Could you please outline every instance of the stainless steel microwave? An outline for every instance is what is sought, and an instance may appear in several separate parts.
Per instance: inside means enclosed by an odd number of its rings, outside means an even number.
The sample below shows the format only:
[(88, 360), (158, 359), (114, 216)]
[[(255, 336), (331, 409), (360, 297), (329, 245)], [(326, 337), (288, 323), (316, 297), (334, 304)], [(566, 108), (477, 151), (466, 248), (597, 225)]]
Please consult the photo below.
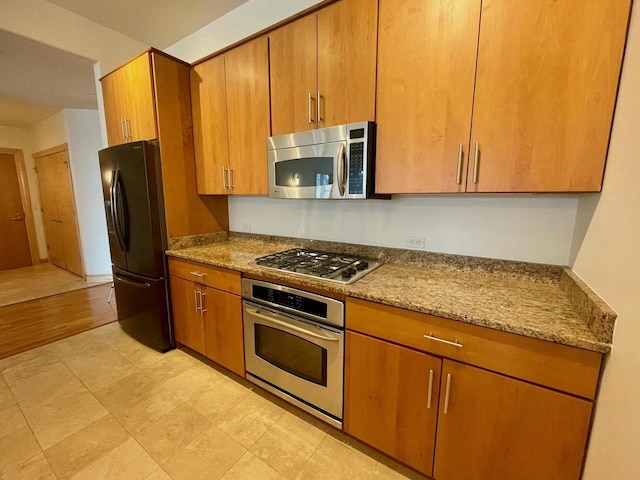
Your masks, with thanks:
[(269, 198), (304, 199), (348, 199), (391, 198), (374, 194), (375, 175), (375, 122), (361, 122), (273, 137), (267, 139)]

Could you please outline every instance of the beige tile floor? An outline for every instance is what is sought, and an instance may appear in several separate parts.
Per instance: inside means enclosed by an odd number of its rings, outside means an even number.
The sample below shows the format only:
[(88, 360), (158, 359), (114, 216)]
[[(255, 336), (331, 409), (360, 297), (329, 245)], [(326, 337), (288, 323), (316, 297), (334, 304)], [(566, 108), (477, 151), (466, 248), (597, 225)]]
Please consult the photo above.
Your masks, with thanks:
[(85, 282), (83, 278), (61, 268), (46, 263), (41, 265), (0, 271), (0, 306), (4, 306), (35, 299), (100, 285), (109, 282)]
[(183, 351), (176, 350), (163, 355), (140, 345), (121, 331), (117, 322), (0, 361), (0, 480), (99, 479), (136, 480), (237, 480), (332, 479), (365, 480), (423, 478), (240, 378), (231, 376)]

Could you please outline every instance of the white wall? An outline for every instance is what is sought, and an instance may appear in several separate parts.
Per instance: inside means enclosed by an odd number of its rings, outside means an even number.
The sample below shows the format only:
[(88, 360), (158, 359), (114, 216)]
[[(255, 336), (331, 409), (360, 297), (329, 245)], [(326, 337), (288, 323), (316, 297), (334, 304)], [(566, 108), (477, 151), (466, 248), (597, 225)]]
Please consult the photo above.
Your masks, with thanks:
[[(596, 205), (592, 198), (581, 199), (578, 213), (587, 212), (587, 232), (573, 267), (574, 271), (588, 283), (618, 314), (612, 352), (604, 372), (584, 475), (585, 480), (613, 479), (618, 480), (634, 480), (640, 478), (640, 457), (638, 449), (640, 445), (640, 327), (640, 208), (640, 89), (640, 5), (636, 4), (632, 16), (625, 60), (603, 190)], [(589, 218), (589, 211), (594, 211), (593, 217)]]
[(102, 196), (102, 188), (98, 156), (98, 152), (102, 147), (102, 139), (100, 127), (99, 114), (97, 110), (88, 110), (66, 109), (64, 113), (68, 139), (68, 146), (78, 220), (85, 270), (85, 275), (103, 275), (111, 273), (111, 265), (106, 222)]

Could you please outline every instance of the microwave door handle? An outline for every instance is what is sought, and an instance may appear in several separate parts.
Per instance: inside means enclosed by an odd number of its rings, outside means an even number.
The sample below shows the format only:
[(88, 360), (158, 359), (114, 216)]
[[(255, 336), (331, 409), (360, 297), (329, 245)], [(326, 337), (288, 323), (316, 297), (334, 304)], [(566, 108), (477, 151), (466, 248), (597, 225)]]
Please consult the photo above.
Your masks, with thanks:
[(344, 197), (345, 193), (346, 177), (346, 150), (345, 143), (341, 143), (338, 154), (338, 186), (339, 192), (341, 197)]
[(338, 342), (338, 339), (321, 335), (303, 328), (292, 325), (290, 323), (279, 320), (263, 314), (257, 309), (247, 308), (246, 312), (267, 322), (276, 325), (288, 330), (304, 334), (309, 336), (315, 338), (327, 341)]

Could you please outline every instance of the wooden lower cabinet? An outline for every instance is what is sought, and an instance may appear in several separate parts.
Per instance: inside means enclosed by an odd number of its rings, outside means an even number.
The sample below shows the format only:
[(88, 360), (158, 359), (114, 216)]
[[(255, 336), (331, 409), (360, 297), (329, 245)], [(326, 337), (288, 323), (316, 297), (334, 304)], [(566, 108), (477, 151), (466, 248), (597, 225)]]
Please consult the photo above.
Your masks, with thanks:
[(204, 286), (198, 283), (190, 281), (171, 275), (170, 280), (174, 328), (176, 341), (204, 355), (219, 364), (239, 375), (244, 376), (244, 347), (241, 300), (239, 296)]
[(198, 294), (200, 287), (195, 283), (170, 275), (170, 284), (173, 314), (174, 330), (176, 341), (204, 355), (206, 352), (205, 341), (204, 322), (198, 307)]
[(244, 356), (244, 344), (241, 300), (239, 296), (207, 287), (202, 287), (202, 305), (204, 321), (204, 333), (207, 357), (237, 374), (244, 377), (245, 373)]
[[(438, 480), (531, 479), (578, 480), (580, 476), (591, 417), (592, 403), (578, 398), (453, 361), (443, 360), (441, 391), (434, 468), (434, 477)], [(446, 403), (446, 384), (450, 382), (447, 414), (443, 413)]]
[(427, 475), (431, 475), (433, 463), (440, 375), (442, 359), (366, 336), (348, 331), (346, 335), (345, 420), (345, 429), (348, 433)]
[(579, 480), (588, 436), (593, 403), (589, 401), (451, 360), (444, 359), (347, 330), (345, 385), (345, 432), (437, 480), (537, 480), (542, 479)]

